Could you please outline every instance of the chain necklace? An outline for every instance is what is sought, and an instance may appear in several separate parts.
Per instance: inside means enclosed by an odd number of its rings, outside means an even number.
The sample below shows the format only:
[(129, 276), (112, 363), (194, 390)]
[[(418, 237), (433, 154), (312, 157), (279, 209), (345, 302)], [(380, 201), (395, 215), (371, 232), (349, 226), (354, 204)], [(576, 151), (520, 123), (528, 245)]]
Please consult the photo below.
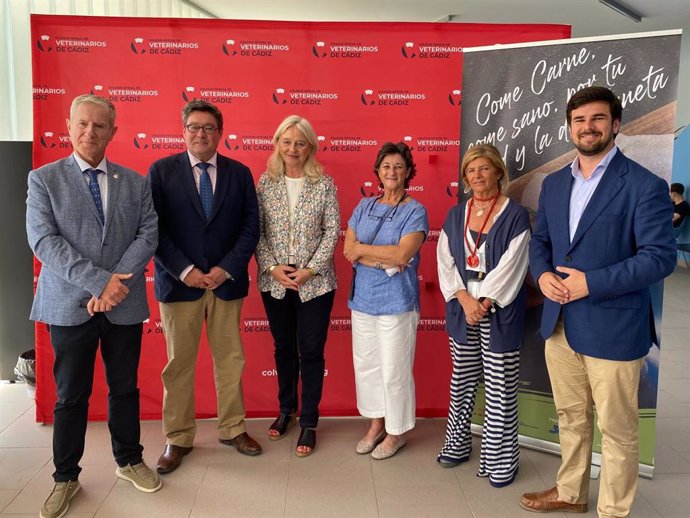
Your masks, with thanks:
[[(470, 253), (466, 260), (468, 266), (475, 268), (479, 265), (480, 262), (477, 253), (478, 249), (480, 245), (481, 237), (498, 199), (500, 192), (495, 195), (486, 199), (476, 198), (474, 197), (469, 201), (468, 212), (465, 222), (464, 233), (464, 238), (466, 246)], [(488, 201), (489, 199), (493, 199), (486, 217), (485, 217), (480, 229), (473, 249), (470, 244), (467, 236), (471, 212), (475, 199), (482, 201)], [(482, 208), (481, 213), (476, 214), (479, 216), (484, 213)]]

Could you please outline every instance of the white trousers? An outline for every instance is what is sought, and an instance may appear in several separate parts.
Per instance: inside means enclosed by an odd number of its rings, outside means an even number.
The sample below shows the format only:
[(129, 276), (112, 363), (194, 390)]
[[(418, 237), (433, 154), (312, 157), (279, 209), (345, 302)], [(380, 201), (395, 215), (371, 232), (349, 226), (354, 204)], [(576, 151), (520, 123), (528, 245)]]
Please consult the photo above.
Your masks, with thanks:
[(372, 418), (385, 418), (386, 432), (393, 435), (401, 435), (415, 426), (415, 388), (413, 372), (417, 328), (419, 313), (415, 311), (394, 315), (373, 316), (352, 310), (353, 361), (354, 367), (358, 410), (362, 416)]

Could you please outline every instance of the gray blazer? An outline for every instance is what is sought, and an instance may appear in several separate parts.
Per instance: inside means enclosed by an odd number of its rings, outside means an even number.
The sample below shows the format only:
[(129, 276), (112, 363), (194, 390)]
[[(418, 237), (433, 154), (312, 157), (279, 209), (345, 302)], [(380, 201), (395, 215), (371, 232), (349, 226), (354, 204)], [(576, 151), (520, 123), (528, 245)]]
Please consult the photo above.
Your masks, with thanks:
[(157, 246), (157, 217), (153, 207), (149, 186), (144, 177), (130, 169), (108, 162), (108, 201), (105, 227), (98, 218), (96, 207), (80, 168), (71, 156), (46, 165), (29, 173), (26, 224), (29, 245), (42, 265), (30, 317), (33, 320), (64, 326), (80, 325), (90, 318), (85, 306), (91, 296), (100, 296), (113, 273), (134, 273), (133, 277), (125, 282), (130, 291), (125, 300), (105, 315), (113, 324), (128, 325), (143, 322), (148, 316), (144, 270)]

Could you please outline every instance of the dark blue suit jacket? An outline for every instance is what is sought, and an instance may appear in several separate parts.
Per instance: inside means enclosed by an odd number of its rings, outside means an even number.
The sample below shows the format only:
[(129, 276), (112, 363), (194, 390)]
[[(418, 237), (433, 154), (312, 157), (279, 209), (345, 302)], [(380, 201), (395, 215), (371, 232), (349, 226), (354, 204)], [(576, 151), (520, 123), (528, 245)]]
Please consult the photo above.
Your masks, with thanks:
[(545, 272), (555, 272), (556, 266), (566, 266), (585, 272), (590, 296), (562, 306), (547, 299), (544, 304), (541, 331), (545, 340), (552, 334), (559, 315), (562, 309), (566, 336), (572, 349), (579, 353), (599, 358), (624, 361), (643, 357), (656, 339), (654, 328), (649, 287), (670, 274), (675, 267), (676, 253), (672, 225), (673, 208), (665, 181), (617, 151), (603, 175), (582, 216), (572, 242), (569, 237), (569, 205), (573, 179), (570, 165), (547, 177), (542, 184), (535, 229), (530, 244), (530, 268), (535, 281)]
[(199, 299), (205, 290), (187, 287), (179, 278), (182, 271), (192, 263), (206, 274), (213, 266), (219, 266), (231, 274), (234, 280), (228, 280), (213, 291), (222, 301), (246, 297), (248, 290), (248, 265), (259, 239), (258, 205), (252, 176), (248, 168), (239, 162), (222, 156), (217, 155), (217, 174), (213, 212), (208, 222), (204, 215), (188, 155), (184, 152), (154, 162), (148, 173), (153, 199), (159, 222), (159, 244), (154, 258), (155, 270), (155, 294), (158, 301), (165, 302), (191, 301)]

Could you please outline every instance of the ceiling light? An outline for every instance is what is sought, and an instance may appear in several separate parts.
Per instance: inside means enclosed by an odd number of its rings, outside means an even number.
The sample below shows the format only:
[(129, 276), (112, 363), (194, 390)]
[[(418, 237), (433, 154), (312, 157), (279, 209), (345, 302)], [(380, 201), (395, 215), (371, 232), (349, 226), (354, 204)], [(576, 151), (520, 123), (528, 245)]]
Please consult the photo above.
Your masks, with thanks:
[(637, 13), (629, 8), (618, 2), (614, 0), (599, 0), (599, 2), (605, 5), (615, 11), (627, 17), (637, 23), (642, 22), (642, 16)]

